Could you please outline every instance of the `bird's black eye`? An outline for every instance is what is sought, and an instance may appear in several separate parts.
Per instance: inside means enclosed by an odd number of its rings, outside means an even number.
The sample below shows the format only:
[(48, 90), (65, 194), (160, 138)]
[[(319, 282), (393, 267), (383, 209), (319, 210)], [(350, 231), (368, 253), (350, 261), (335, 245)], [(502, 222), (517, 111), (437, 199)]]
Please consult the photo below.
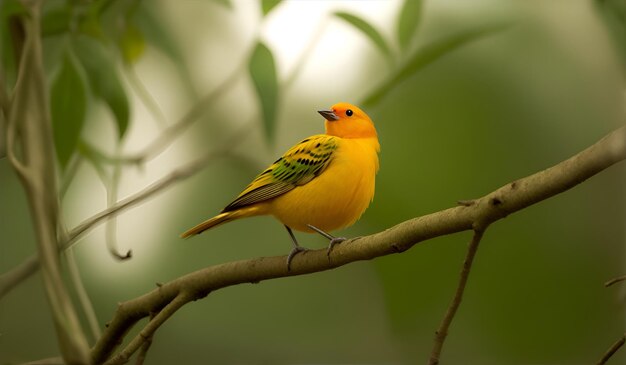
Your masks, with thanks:
[(347, 109), (346, 111), (346, 115), (349, 117), (353, 115), (353, 111), (351, 109)]

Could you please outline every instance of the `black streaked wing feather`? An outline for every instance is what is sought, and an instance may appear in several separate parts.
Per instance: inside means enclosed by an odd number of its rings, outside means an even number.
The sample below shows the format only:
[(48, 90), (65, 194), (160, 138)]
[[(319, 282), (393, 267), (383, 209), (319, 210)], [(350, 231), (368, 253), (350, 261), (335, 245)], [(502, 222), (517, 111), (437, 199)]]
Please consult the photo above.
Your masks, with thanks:
[(316, 135), (303, 140), (292, 148), (254, 179), (252, 183), (231, 203), (221, 212), (231, 211), (242, 207), (274, 198), (311, 181), (323, 171), (332, 160), (333, 153), (337, 147), (337, 137), (325, 135)]

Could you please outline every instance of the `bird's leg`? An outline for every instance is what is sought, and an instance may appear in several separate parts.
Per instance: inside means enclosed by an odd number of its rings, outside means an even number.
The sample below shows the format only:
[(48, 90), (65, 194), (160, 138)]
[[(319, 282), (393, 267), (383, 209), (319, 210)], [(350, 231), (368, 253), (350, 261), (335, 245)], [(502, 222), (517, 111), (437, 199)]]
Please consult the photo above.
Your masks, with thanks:
[(292, 240), (293, 246), (294, 246), (292, 250), (289, 254), (287, 258), (287, 268), (289, 272), (290, 270), (290, 264), (292, 260), (295, 256), (297, 254), (300, 252), (307, 251), (308, 249), (299, 245), (296, 238), (291, 229), (291, 228), (286, 225), (285, 226)]
[(336, 237), (310, 224), (307, 224), (308, 227), (326, 238), (330, 240), (329, 245), (327, 251), (327, 256), (330, 256), (330, 254), (334, 246), (335, 245), (342, 242), (346, 240), (346, 238), (344, 237)]

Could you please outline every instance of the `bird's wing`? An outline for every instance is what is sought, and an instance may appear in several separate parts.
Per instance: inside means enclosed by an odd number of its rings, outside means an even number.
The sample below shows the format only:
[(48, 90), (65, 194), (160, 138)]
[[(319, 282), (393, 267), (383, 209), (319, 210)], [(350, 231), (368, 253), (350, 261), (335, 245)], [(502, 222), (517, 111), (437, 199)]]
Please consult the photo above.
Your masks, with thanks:
[(221, 212), (226, 212), (273, 198), (283, 194), (299, 186), (307, 183), (323, 172), (332, 160), (333, 154), (337, 147), (337, 137), (325, 135), (316, 135), (303, 140), (290, 149), (281, 157), (254, 179), (239, 196)]

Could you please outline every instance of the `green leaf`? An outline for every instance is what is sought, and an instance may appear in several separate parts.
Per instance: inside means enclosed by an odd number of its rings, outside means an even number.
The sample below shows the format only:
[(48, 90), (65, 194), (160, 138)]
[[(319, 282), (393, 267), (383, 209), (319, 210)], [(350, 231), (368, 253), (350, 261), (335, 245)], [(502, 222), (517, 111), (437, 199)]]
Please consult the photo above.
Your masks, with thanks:
[(422, 0), (405, 0), (403, 5), (400, 11), (397, 26), (398, 24), (398, 40), (400, 45), (403, 50), (407, 49), (414, 35), (420, 21), (422, 10)]
[(261, 2), (261, 6), (263, 14), (263, 16), (267, 16), (267, 15), (273, 8), (279, 4), (281, 0), (262, 0)]
[(502, 25), (492, 25), (456, 34), (443, 39), (436, 40), (418, 49), (398, 71), (365, 98), (362, 104), (370, 106), (380, 101), (388, 92), (413, 74), (445, 55), (470, 42), (503, 30), (509, 27)]
[(130, 110), (128, 97), (121, 81), (119, 75), (112, 52), (104, 47), (98, 40), (84, 36), (79, 36), (74, 39), (73, 45), (75, 52), (83, 66), (86, 72), (89, 86), (93, 94), (108, 106), (114, 116), (118, 132), (118, 138), (122, 139), (128, 127)]
[(379, 49), (386, 57), (391, 58), (391, 52), (386, 42), (380, 33), (370, 24), (366, 21), (361, 18), (351, 14), (344, 12), (339, 11), (334, 13), (334, 15), (343, 20), (347, 22), (359, 30), (371, 40)]
[(69, 54), (65, 54), (60, 70), (52, 82), (50, 94), (50, 100), (51, 114), (55, 146), (60, 165), (64, 168), (75, 150), (85, 121), (86, 104), (87, 102), (85, 85), (76, 63)]
[(145, 49), (145, 41), (142, 33), (136, 26), (131, 23), (124, 29), (119, 41), (119, 45), (124, 61), (129, 64), (133, 64), (140, 58), (143, 53)]
[(69, 7), (64, 5), (64, 6), (57, 7), (49, 10), (44, 13), (42, 19), (42, 35), (47, 36), (59, 34), (68, 31), (70, 27), (70, 23), (72, 19), (72, 15)]
[(263, 114), (263, 118), (265, 133), (269, 142), (273, 141), (275, 126), (275, 122), (278, 99), (278, 83), (274, 59), (272, 53), (263, 43), (259, 42), (256, 47), (249, 62), (249, 71), (260, 101)]

